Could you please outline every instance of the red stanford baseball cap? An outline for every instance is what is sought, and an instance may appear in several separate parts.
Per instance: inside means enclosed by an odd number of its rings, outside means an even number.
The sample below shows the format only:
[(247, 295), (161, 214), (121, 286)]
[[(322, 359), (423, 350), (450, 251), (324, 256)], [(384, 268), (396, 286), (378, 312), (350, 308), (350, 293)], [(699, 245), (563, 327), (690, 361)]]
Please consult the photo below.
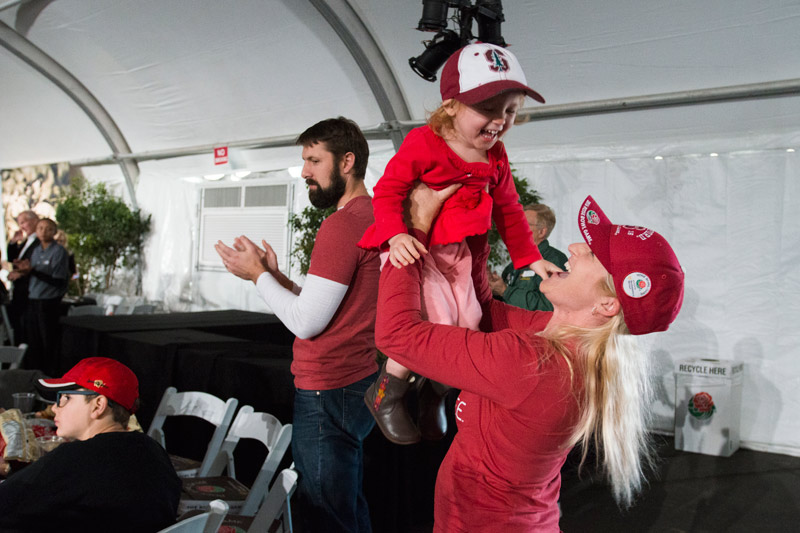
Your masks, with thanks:
[(131, 413), (135, 412), (135, 402), (139, 395), (137, 377), (128, 367), (113, 359), (102, 357), (93, 357), (81, 360), (61, 378), (45, 379), (39, 379), (40, 385), (49, 389), (58, 390), (64, 390), (70, 387), (77, 388), (83, 388), (97, 392), (122, 406)]
[(684, 273), (674, 252), (667, 241), (655, 231), (644, 227), (612, 224), (592, 197), (588, 196), (581, 205), (578, 221), (582, 236), (600, 262), (612, 276), (628, 330), (634, 335), (638, 335), (667, 330), (678, 314), (683, 301), (684, 287)]
[(524, 72), (516, 57), (507, 49), (487, 43), (478, 43), (465, 46), (452, 55), (447, 61), (442, 71), (440, 83), (440, 92), (443, 101), (453, 98), (467, 105), (473, 105), (490, 98), (502, 92), (510, 90), (519, 90), (541, 103), (546, 102), (542, 96), (528, 86)]

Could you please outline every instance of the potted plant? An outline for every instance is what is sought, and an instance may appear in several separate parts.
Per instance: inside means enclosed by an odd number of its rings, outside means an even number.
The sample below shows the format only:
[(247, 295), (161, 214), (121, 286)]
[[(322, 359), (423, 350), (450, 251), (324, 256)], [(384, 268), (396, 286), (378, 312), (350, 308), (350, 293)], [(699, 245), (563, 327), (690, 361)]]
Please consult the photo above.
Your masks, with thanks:
[(56, 217), (60, 226), (67, 234), (79, 273), (79, 294), (84, 294), (88, 289), (107, 291), (112, 285), (115, 274), (119, 268), (137, 268), (137, 295), (141, 290), (141, 251), (144, 240), (150, 229), (151, 215), (144, 216), (139, 209), (133, 210), (120, 199), (112, 195), (103, 183), (91, 186), (82, 176), (73, 178), (69, 189), (56, 208)]

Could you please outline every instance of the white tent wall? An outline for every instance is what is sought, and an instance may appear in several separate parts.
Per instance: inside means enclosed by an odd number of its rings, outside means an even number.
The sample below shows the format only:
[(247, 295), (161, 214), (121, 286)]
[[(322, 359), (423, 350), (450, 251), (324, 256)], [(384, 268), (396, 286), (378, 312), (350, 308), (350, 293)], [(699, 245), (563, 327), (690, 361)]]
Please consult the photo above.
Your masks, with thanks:
[[(800, 250), (800, 227), (795, 218), (800, 199), (800, 146), (795, 135), (770, 141), (783, 147), (711, 153), (692, 152), (690, 139), (650, 146), (631, 144), (642, 156), (624, 157), (602, 158), (602, 149), (573, 150), (570, 160), (520, 162), (524, 154), (511, 154), (517, 168), (557, 213), (558, 223), (549, 241), (563, 250), (572, 242), (582, 242), (577, 224), (577, 209), (585, 195), (592, 194), (615, 223), (643, 225), (657, 230), (671, 242), (686, 273), (686, 292), (684, 308), (668, 332), (642, 338), (652, 358), (657, 410), (651, 427), (671, 434), (673, 427), (675, 385), (673, 370), (676, 361), (700, 358), (738, 359), (746, 364), (740, 432), (744, 447), (800, 455), (800, 424), (793, 415), (800, 402), (797, 392), (800, 381)], [(768, 143), (766, 139), (754, 139), (754, 143)], [(743, 144), (742, 139), (727, 144)], [(799, 151), (786, 151), (794, 145)], [(718, 139), (717, 146), (726, 144)]]
[[(213, 169), (210, 155), (144, 163), (136, 192), (140, 207), (145, 214), (153, 214), (153, 226), (144, 248), (145, 266), (143, 276), (143, 295), (149, 301), (158, 301), (167, 311), (187, 311), (234, 308), (255, 311), (271, 311), (261, 299), (251, 282), (241, 280), (226, 272), (197, 269), (196, 262), (198, 247), (199, 227), (200, 183), (165, 177), (176, 172), (197, 178)], [(241, 155), (248, 160), (248, 168), (275, 169), (266, 167), (278, 161), (290, 166), (301, 166), (300, 147), (290, 147), (277, 150), (250, 151)], [(377, 181), (394, 151), (389, 141), (370, 142), (370, 159), (365, 182), (370, 189)], [(302, 179), (295, 179), (295, 192), (291, 212), (298, 213), (309, 205), (306, 188)], [(294, 263), (291, 277), (302, 286), (302, 278)], [(286, 173), (274, 172), (276, 176), (286, 180)], [(251, 235), (259, 245), (261, 236)], [(223, 167), (222, 171), (231, 172), (231, 167)]]

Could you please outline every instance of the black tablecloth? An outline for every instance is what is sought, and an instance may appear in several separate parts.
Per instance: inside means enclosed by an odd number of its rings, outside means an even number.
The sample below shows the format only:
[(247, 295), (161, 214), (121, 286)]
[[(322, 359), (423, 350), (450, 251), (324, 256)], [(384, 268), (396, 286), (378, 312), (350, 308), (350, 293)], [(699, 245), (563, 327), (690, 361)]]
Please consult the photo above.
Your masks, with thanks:
[(148, 314), (97, 316), (88, 315), (63, 317), (60, 322), (65, 326), (82, 328), (105, 332), (135, 331), (181, 329), (215, 330), (219, 328), (229, 328), (237, 332), (228, 334), (234, 336), (240, 336), (245, 333), (246, 338), (258, 337), (265, 333), (275, 333), (271, 329), (267, 331), (256, 331), (252, 326), (280, 326), (280, 330), (286, 332), (285, 328), (273, 314), (234, 310), (220, 310), (218, 311), (190, 312), (159, 314)]
[(109, 356), (105, 343), (112, 334), (140, 332), (150, 332), (146, 337), (155, 339), (160, 337), (164, 343), (192, 343), (191, 339), (171, 340), (175, 335), (169, 331), (188, 330), (197, 332), (197, 342), (204, 342), (200, 336), (202, 332), (287, 347), (287, 356), (291, 357), (290, 348), (295, 336), (272, 314), (232, 310), (218, 311), (141, 315), (91, 316), (68, 316), (61, 319), (62, 340), (60, 353), (56, 367), (62, 374), (82, 358), (101, 355)]

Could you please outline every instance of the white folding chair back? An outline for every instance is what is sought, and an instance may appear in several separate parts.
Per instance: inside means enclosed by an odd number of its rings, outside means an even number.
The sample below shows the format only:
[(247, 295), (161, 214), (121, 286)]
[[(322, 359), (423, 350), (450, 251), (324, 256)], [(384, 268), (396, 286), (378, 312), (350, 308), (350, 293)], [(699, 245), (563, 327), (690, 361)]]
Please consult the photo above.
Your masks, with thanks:
[(0, 369), (3, 365), (8, 364), (8, 369), (17, 369), (21, 363), (28, 346), (29, 345), (22, 343), (18, 347), (12, 346), (0, 346)]
[[(263, 504), (256, 515), (254, 520), (248, 529), (248, 533), (260, 533), (266, 531), (288, 533), (293, 533), (290, 501), (297, 485), (298, 473), (292, 469), (284, 469), (278, 475)], [(280, 529), (272, 529), (277, 519), (279, 520)]]
[(114, 315), (128, 315), (132, 314), (134, 309), (134, 305), (124, 303), (117, 306), (114, 310)]
[(69, 308), (68, 312), (68, 316), (102, 315), (105, 315), (105, 308), (98, 305), (83, 305), (81, 306), (74, 306)]
[(158, 533), (216, 533), (226, 517), (229, 507), (225, 501), (217, 499), (210, 502), (209, 507), (209, 511), (181, 521), (165, 529), (160, 530)]
[(237, 399), (229, 398), (226, 402), (206, 392), (192, 391), (178, 393), (174, 387), (169, 387), (165, 391), (147, 434), (158, 442), (166, 449), (166, 445), (163, 426), (167, 416), (194, 416), (205, 420), (216, 426), (201, 465), (197, 470), (189, 470), (179, 471), (178, 475), (182, 477), (207, 476), (212, 463), (217, 456), (230, 426), (238, 403)]
[(208, 522), (203, 530), (203, 533), (217, 533), (219, 528), (222, 524), (229, 508), (228, 504), (223, 500), (213, 500), (209, 505), (209, 517)]
[(15, 332), (11, 325), (7, 310), (5, 304), (0, 304), (0, 313), (2, 316), (2, 322), (10, 345), (13, 346), (15, 345)]
[(259, 507), (280, 464), (291, 442), (292, 428), (291, 424), (282, 425), (277, 418), (270, 414), (263, 412), (254, 412), (252, 406), (246, 405), (239, 410), (217, 455), (210, 467), (207, 476), (220, 476), (227, 466), (227, 476), (235, 478), (236, 474), (233, 458), (233, 451), (241, 438), (247, 438), (259, 440), (268, 448), (268, 454), (250, 490), (243, 506), (239, 514), (245, 516), (254, 516)]

